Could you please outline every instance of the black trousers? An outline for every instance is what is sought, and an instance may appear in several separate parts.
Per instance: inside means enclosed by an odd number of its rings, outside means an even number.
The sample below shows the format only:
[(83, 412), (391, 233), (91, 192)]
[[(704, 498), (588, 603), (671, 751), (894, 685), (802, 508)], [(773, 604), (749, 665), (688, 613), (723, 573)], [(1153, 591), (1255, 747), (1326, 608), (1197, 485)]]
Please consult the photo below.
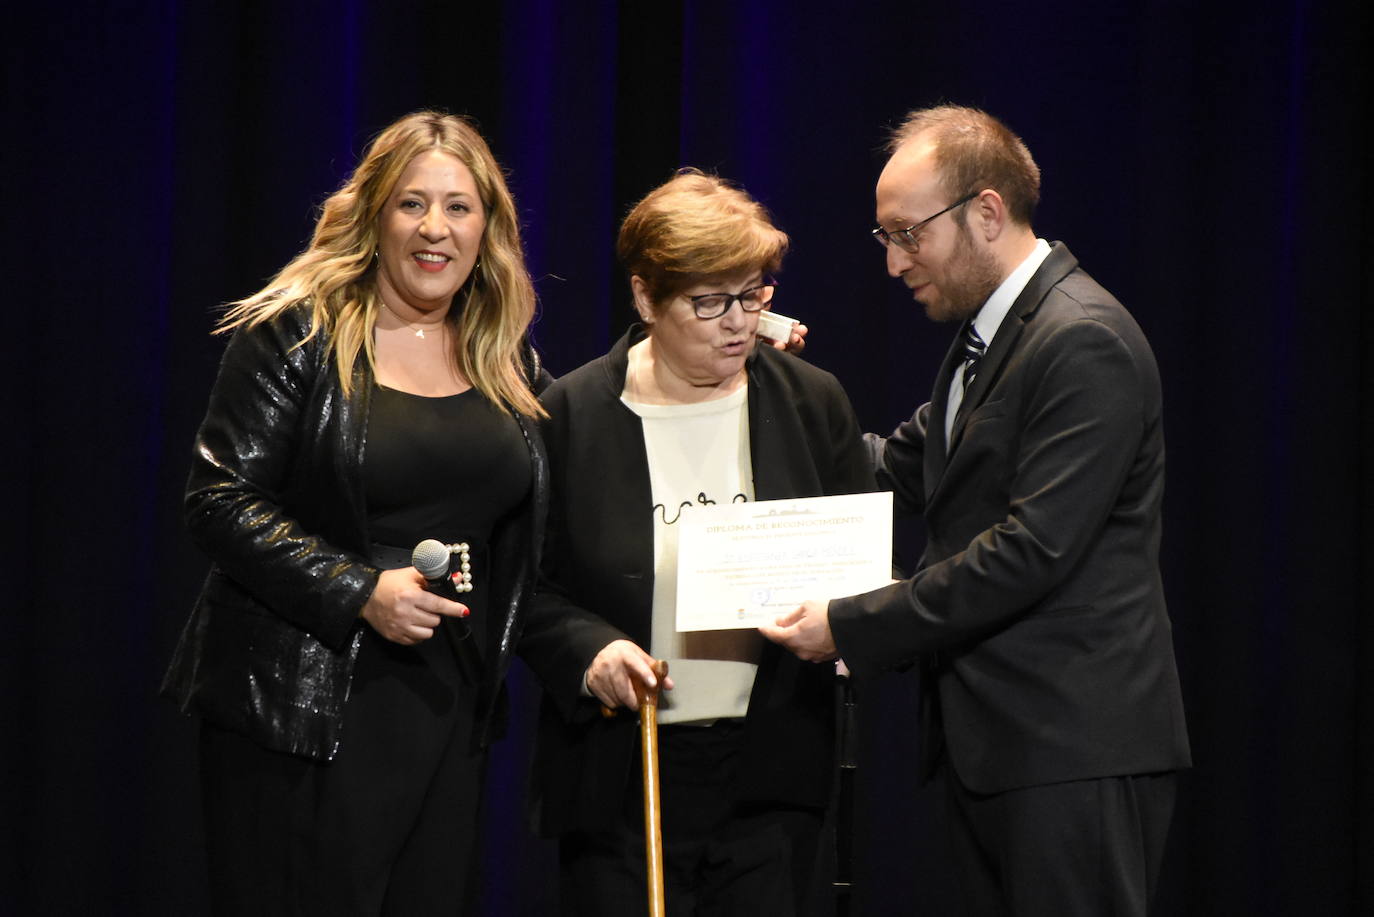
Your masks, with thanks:
[(370, 915), (458, 915), (471, 913), (475, 894), (475, 846), (485, 755), (471, 751), (476, 691), (462, 678), (443, 632), (418, 647), (402, 647), (385, 641), (368, 628), (365, 634), (346, 708), (340, 749), (333, 763), (325, 764), (263, 749), (249, 739), (204, 723), (200, 735), (201, 778), (214, 915), (229, 915)]
[[(816, 860), (824, 813), (818, 810), (733, 802), (732, 788), (743, 745), (743, 725), (724, 720), (711, 727), (665, 726), (659, 732), (660, 781), (666, 906), (669, 917), (723, 917), (727, 915), (783, 917), (810, 914), (817, 886)], [(643, 821), (642, 773), (637, 763), (627, 787), (619, 825), (611, 832), (572, 832), (560, 841), (560, 875), (563, 917), (642, 917), (647, 907), (646, 860)]]
[(947, 785), (953, 846), (968, 914), (980, 917), (1146, 917), (1152, 904), (1174, 805), (1176, 781), (1173, 773), (1102, 778), (1023, 788), (990, 795), (975, 794), (962, 785), (948, 765), (943, 771)]

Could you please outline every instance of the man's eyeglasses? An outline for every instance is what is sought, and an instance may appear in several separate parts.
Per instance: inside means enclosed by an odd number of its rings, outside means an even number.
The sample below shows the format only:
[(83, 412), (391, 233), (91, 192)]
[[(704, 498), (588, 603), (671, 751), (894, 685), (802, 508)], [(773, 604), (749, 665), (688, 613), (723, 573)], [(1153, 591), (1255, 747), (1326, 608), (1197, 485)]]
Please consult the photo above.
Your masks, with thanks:
[(935, 214), (909, 227), (888, 232), (881, 225), (871, 230), (871, 234), (877, 243), (885, 248), (890, 242), (908, 253), (915, 254), (919, 252), (918, 234), (932, 221), (978, 196), (979, 192), (971, 192)]
[(700, 319), (712, 319), (724, 315), (738, 299), (743, 312), (758, 312), (771, 302), (777, 285), (776, 281), (771, 281), (736, 293), (710, 293), (686, 297), (692, 305), (696, 317)]

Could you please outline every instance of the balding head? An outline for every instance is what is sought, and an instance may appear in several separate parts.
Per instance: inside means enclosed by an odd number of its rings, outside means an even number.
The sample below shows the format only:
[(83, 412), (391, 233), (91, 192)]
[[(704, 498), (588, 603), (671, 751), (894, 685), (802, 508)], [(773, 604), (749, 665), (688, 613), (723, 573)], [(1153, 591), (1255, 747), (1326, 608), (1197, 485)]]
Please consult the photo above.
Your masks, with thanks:
[(893, 161), (910, 156), (929, 156), (947, 196), (953, 199), (985, 189), (996, 190), (1006, 204), (1009, 218), (1015, 223), (1029, 227), (1039, 198), (1040, 172), (1024, 143), (999, 120), (978, 109), (958, 106), (941, 106), (911, 112), (894, 132), (888, 145)]

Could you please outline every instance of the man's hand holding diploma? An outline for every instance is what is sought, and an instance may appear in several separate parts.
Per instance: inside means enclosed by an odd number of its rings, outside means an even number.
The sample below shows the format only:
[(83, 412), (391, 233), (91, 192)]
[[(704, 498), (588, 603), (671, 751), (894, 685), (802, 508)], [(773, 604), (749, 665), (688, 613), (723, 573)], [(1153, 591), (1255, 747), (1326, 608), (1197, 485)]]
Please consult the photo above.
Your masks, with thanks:
[(823, 662), (835, 659), (838, 654), (828, 620), (828, 601), (808, 600), (787, 615), (779, 617), (772, 626), (765, 625), (758, 628), (760, 633), (768, 639), (785, 647), (801, 659), (810, 662)]

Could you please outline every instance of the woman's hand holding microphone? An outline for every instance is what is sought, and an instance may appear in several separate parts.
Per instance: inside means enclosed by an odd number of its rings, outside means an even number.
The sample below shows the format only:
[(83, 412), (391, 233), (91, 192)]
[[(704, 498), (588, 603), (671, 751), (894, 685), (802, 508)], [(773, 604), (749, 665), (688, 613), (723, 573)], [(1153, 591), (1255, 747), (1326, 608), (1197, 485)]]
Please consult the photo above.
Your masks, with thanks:
[(431, 638), (443, 617), (464, 618), (470, 613), (468, 607), (428, 591), (426, 578), (413, 567), (382, 571), (375, 588), (360, 614), (376, 632), (387, 640), (403, 645), (413, 645)]

